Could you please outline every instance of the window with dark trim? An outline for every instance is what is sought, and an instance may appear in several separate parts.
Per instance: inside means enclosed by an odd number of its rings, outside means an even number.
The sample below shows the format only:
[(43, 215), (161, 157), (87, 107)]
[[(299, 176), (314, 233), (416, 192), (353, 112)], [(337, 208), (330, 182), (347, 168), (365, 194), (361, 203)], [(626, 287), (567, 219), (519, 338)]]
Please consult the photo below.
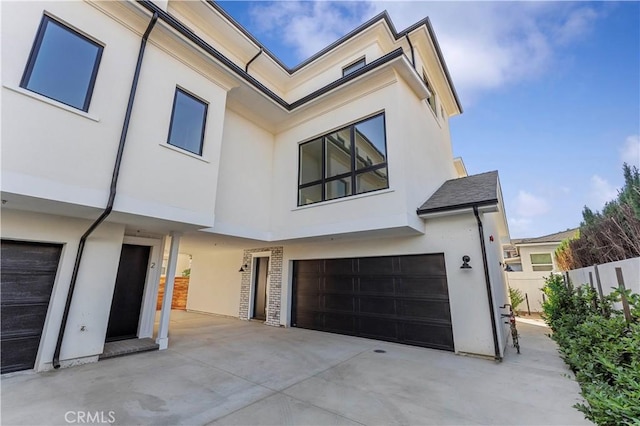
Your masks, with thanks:
[(362, 68), (366, 65), (366, 61), (364, 57), (357, 61), (347, 66), (342, 69), (342, 73), (343, 77), (356, 71), (361, 68)]
[(183, 90), (179, 88), (176, 88), (174, 99), (168, 139), (168, 144), (172, 145), (197, 155), (202, 155), (203, 144), (208, 104)]
[(437, 118), (436, 99), (436, 95), (429, 81), (425, 72), (423, 70), (423, 80), (427, 88), (431, 94), (431, 95), (428, 99), (428, 103), (433, 111)]
[(387, 162), (385, 127), (385, 117), (382, 113), (299, 145), (299, 161), (298, 206), (389, 188)]
[(20, 86), (26, 89), (83, 111), (88, 111), (91, 98), (103, 50), (103, 46), (48, 16), (44, 15), (41, 21)]

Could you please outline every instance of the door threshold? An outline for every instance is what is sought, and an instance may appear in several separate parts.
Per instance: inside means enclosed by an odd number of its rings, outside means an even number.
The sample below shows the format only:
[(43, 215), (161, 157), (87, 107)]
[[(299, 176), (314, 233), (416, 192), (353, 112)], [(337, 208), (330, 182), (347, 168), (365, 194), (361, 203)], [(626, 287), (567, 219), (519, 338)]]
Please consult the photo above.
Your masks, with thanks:
[(105, 343), (103, 353), (99, 356), (99, 360), (117, 357), (143, 352), (158, 350), (160, 346), (151, 338), (134, 338), (125, 340), (115, 341)]

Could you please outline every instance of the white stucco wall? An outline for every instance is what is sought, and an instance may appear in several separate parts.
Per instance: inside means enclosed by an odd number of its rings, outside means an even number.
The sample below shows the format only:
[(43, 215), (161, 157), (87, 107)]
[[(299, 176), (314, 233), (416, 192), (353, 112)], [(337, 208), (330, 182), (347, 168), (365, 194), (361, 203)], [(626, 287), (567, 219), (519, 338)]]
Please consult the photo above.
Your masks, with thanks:
[[(10, 2), (3, 6), (2, 21), (2, 191), (80, 205), (103, 206), (107, 196), (140, 43), (142, 36), (86, 2)], [(156, 28), (152, 33), (145, 53), (119, 179), (119, 193), (113, 210), (122, 212), (204, 226), (213, 226), (218, 172), (226, 96), (226, 89), (197, 69), (197, 64), (189, 66), (155, 44), (160, 31)], [(44, 11), (104, 45), (89, 109), (86, 113), (18, 87)], [(209, 102), (206, 123), (203, 157), (186, 154), (181, 150), (168, 148), (167, 140), (176, 85)], [(129, 25), (147, 25), (121, 9), (119, 18), (130, 19)], [(167, 45), (166, 34), (160, 43)], [(38, 125), (32, 125), (36, 116)]]
[[(61, 352), (61, 361), (102, 354), (124, 232), (124, 225), (109, 223), (103, 223), (87, 241), (84, 252), (83, 260), (78, 276)], [(92, 222), (62, 217), (2, 209), (2, 238), (27, 241), (57, 243), (64, 245), (48, 310), (35, 368), (39, 370), (50, 368), (52, 360), (80, 237)]]
[[(640, 294), (640, 257), (598, 265), (598, 270), (600, 277), (603, 294), (608, 295), (613, 291), (613, 288), (618, 288), (618, 284), (616, 272), (616, 268), (621, 268), (625, 285), (626, 288), (637, 294)], [(597, 281), (594, 267), (587, 267), (569, 271), (569, 276), (574, 286), (590, 283), (589, 272), (591, 272), (594, 286), (597, 290)]]
[[(545, 283), (545, 278), (549, 277), (552, 272), (531, 272), (515, 271), (513, 272), (505, 272), (508, 286), (512, 288), (520, 290), (523, 294), (523, 298), (526, 295), (529, 301), (529, 309), (533, 312), (542, 312), (543, 293), (541, 289)], [(527, 305), (525, 300), (517, 308), (518, 311), (527, 311)]]
[(239, 310), (241, 275), (238, 270), (242, 264), (243, 256), (243, 250), (233, 250), (201, 251), (193, 251), (192, 267), (187, 304), (187, 310), (204, 312), (237, 317)]
[(243, 237), (268, 240), (270, 236), (273, 162), (274, 148), (274, 136), (228, 108), (225, 113), (223, 143), (222, 147), (217, 194), (215, 232)]
[[(539, 244), (527, 246), (519, 246), (519, 252), (520, 254), (523, 272), (540, 272), (538, 271), (533, 271), (530, 254), (543, 254), (547, 253), (551, 255), (553, 266), (553, 271), (558, 271), (558, 269), (555, 258), (554, 253), (556, 248), (558, 247), (559, 243), (555, 243), (551, 244)], [(546, 274), (547, 275), (552, 271), (547, 271)]]

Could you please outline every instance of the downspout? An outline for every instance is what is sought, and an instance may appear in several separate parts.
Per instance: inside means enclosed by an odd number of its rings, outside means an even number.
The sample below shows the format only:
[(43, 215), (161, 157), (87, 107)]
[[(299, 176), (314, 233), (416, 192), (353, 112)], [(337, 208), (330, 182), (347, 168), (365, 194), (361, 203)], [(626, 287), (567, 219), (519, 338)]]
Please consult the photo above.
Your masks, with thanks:
[(473, 205), (473, 211), (477, 221), (482, 255), (486, 287), (489, 306), (494, 344), (495, 355), (494, 357), (496, 361), (503, 361), (500, 352), (497, 330), (497, 326), (495, 317), (495, 313), (488, 266), (488, 262), (482, 221), (479, 216), (478, 205)]
[(245, 72), (248, 73), (248, 71), (250, 64), (260, 56), (263, 52), (263, 48), (261, 46), (260, 49), (256, 55), (251, 59), (248, 61), (245, 67)]
[(415, 60), (415, 56), (414, 49), (409, 37), (409, 33), (405, 34), (405, 37), (410, 47), (411, 55), (411, 59), (414, 70), (416, 67)]
[(108, 202), (103, 212), (100, 216), (87, 230), (81, 237), (78, 248), (76, 258), (59, 331), (52, 363), (55, 369), (60, 368), (60, 355), (64, 334), (73, 297), (79, 269), (82, 259), (84, 249), (87, 239), (95, 230), (109, 215), (112, 211), (116, 195), (117, 185), (128, 130), (139, 77), (147, 40), (158, 18), (158, 14), (154, 13), (148, 26), (142, 38), (126, 111), (113, 171)]

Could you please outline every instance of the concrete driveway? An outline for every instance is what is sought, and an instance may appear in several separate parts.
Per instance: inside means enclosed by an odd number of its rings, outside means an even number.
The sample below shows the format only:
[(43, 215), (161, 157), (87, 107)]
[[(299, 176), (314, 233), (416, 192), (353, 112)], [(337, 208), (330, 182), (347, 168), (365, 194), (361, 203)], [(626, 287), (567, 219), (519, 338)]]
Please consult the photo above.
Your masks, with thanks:
[(377, 425), (478, 424), (507, 425), (521, 424), (550, 425), (589, 424), (572, 405), (579, 400), (579, 388), (557, 355), (554, 343), (544, 335), (546, 327), (520, 323), (522, 352), (518, 357), (510, 347), (503, 363), (433, 350), (293, 328), (274, 328), (255, 322), (177, 311), (172, 314), (170, 349), (104, 360), (94, 364), (40, 374), (25, 372), (2, 376), (2, 425), (79, 424), (89, 414), (95, 423), (135, 424), (180, 424), (297, 425), (360, 424)]

